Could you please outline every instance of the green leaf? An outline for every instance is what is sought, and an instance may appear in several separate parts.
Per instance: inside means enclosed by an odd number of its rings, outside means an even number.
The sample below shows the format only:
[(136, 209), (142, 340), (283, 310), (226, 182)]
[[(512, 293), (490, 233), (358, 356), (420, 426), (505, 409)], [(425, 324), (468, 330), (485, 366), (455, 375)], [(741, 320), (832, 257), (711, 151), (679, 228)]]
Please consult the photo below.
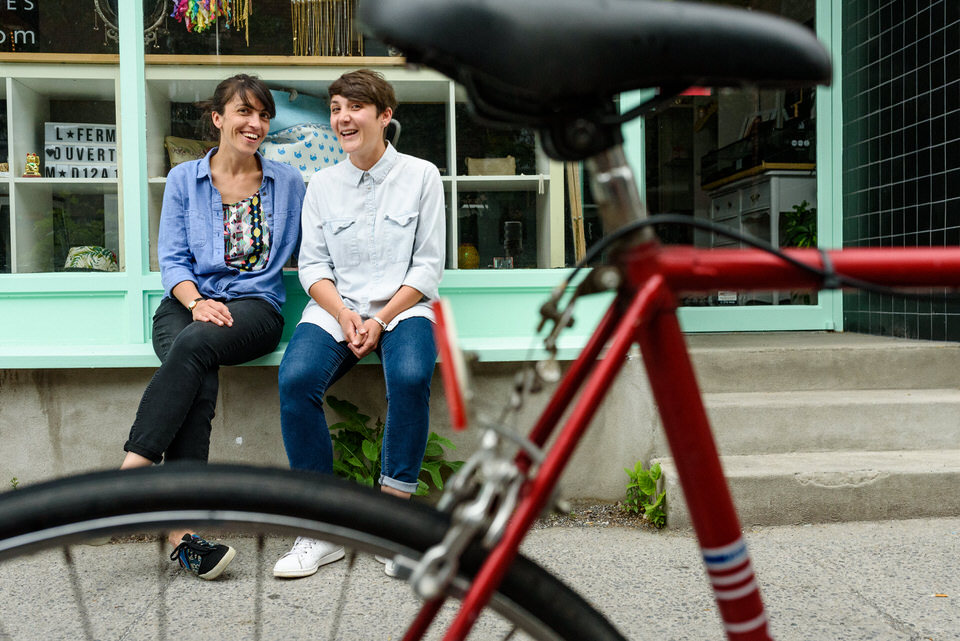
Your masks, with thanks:
[(662, 473), (661, 466), (659, 462), (655, 462), (650, 468), (650, 475), (652, 479), (657, 480), (661, 477)]
[(428, 462), (423, 463), (421, 469), (429, 474), (434, 484), (438, 489), (442, 489), (443, 485), (439, 462)]
[(366, 439), (362, 444), (362, 450), (364, 455), (368, 460), (373, 461), (379, 459), (380, 449), (376, 443)]
[(638, 478), (637, 485), (642, 492), (647, 495), (654, 495), (656, 492), (656, 482), (652, 479), (650, 477), (648, 473), (643, 473), (645, 474)]
[(425, 456), (430, 457), (443, 456), (443, 449), (438, 443), (434, 442), (428, 442), (426, 446), (425, 452)]
[(422, 480), (418, 480), (418, 487), (415, 493), (418, 496), (426, 496), (429, 492), (429, 486)]
[(448, 439), (439, 435), (432, 431), (428, 440), (435, 441), (444, 447), (451, 449), (457, 449), (454, 443)]

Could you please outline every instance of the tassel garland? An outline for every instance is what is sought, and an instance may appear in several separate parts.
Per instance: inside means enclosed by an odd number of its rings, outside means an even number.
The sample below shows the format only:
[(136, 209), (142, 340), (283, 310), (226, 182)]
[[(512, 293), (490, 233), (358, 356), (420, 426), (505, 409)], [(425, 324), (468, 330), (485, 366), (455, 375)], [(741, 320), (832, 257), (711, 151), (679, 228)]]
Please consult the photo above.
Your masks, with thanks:
[(340, 56), (363, 55), (363, 38), (354, 26), (354, 13), (356, 0), (291, 0), (293, 31), (293, 54), (300, 56)]
[(222, 17), (226, 19), (228, 29), (231, 25), (237, 29), (243, 27), (247, 46), (249, 46), (249, 17), (252, 12), (252, 0), (174, 0), (174, 7), (171, 17), (185, 24), (187, 30), (196, 33), (202, 33), (216, 24), (218, 18)]

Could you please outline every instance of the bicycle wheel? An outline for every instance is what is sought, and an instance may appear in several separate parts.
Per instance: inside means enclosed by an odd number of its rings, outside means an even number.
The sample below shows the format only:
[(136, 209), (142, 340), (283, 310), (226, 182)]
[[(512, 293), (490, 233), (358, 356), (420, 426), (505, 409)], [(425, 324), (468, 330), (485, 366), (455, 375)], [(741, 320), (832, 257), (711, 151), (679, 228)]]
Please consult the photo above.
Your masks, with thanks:
[[(27, 554), (50, 548), (62, 548), (66, 575), (75, 603), (68, 607), (86, 639), (112, 636), (97, 630), (101, 618), (94, 606), (120, 607), (108, 598), (90, 594), (70, 546), (90, 537), (145, 531), (159, 532), (180, 525), (257, 533), (257, 555), (262, 556), (266, 534), (299, 534), (341, 543), (350, 550), (347, 564), (340, 564), (336, 581), (316, 580), (309, 600), (326, 598), (324, 621), (332, 626), (327, 635), (311, 626), (310, 638), (349, 639), (399, 639), (418, 606), (410, 588), (398, 580), (382, 582), (402, 596), (375, 596), (380, 605), (404, 601), (395, 616), (374, 604), (371, 618), (369, 584), (351, 584), (348, 571), (356, 567), (356, 552), (396, 556), (414, 561), (444, 536), (449, 518), (424, 504), (402, 501), (332, 477), (285, 470), (236, 466), (168, 465), (140, 470), (101, 472), (67, 478), (8, 492), (0, 497), (0, 561), (0, 584), (6, 567)], [(496, 614), (487, 633), (476, 632), (471, 638), (533, 639), (623, 641), (623, 637), (598, 612), (551, 574), (524, 557), (518, 557), (488, 608)], [(165, 638), (168, 627), (182, 639), (183, 627), (170, 619), (169, 584), (186, 574), (160, 570), (157, 588), (143, 588), (148, 593), (158, 593), (154, 626), (135, 635)], [(273, 561), (256, 567), (253, 633), (258, 639), (264, 627), (276, 627), (262, 621), (264, 610), (284, 595), (270, 594), (264, 599), (264, 584), (269, 580), (271, 593), (282, 592), (283, 582), (259, 578), (268, 573)], [(483, 551), (474, 546), (462, 558), (460, 573), (448, 596), (458, 597), (483, 558)], [(16, 639), (21, 612), (0, 609), (0, 639)], [(135, 584), (150, 572), (126, 571), (117, 570), (117, 580)], [(361, 603), (355, 616), (341, 604), (355, 595)], [(364, 623), (341, 629), (344, 618), (365, 615)], [(184, 590), (200, 590), (202, 582), (183, 583)], [(224, 623), (216, 628), (225, 636), (233, 636)], [(42, 638), (33, 635), (35, 623), (31, 623), (26, 638)], [(50, 639), (63, 632), (49, 632), (42, 635)]]

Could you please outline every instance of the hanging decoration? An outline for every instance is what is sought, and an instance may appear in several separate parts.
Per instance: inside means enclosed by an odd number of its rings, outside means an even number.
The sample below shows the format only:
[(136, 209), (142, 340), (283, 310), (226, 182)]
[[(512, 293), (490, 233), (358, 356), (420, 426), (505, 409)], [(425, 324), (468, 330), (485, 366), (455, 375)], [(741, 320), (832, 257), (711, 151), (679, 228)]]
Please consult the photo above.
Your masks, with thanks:
[(354, 19), (356, 0), (291, 0), (293, 34), (293, 54), (300, 56), (340, 56), (363, 55), (363, 41), (361, 35), (354, 25)]
[[(165, 22), (167, 9), (167, 0), (153, 0), (153, 7), (144, 6), (144, 42), (145, 46), (153, 45), (154, 48), (159, 48), (158, 35), (166, 32)], [(117, 8), (117, 0), (93, 0), (94, 8), (94, 31), (100, 31), (99, 23), (102, 22), (104, 26), (104, 45), (109, 39), (117, 43), (119, 39)]]
[(221, 17), (226, 19), (227, 28), (243, 29), (246, 43), (249, 47), (249, 17), (252, 12), (252, 0), (174, 0), (174, 7), (171, 17), (185, 24), (187, 30), (194, 33), (201, 33), (214, 26)]

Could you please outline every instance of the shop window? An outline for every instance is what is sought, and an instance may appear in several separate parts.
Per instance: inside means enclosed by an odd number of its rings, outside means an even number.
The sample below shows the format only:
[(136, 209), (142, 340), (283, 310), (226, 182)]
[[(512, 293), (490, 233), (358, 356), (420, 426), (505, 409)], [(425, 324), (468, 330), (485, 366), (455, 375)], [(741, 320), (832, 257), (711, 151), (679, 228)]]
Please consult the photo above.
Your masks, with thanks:
[[(705, 219), (777, 246), (816, 246), (816, 131), (814, 90), (711, 89), (707, 95), (685, 95), (647, 119), (645, 130), (646, 177), (646, 200), (651, 213), (679, 214)], [(755, 305), (816, 303), (815, 296), (790, 292), (755, 293), (713, 292), (684, 299), (685, 305)], [(715, 248), (738, 247), (742, 244), (721, 234), (679, 226), (658, 229), (663, 242)], [(762, 0), (744, 0), (737, 2), (721, 2), (760, 11), (781, 12), (786, 17), (813, 28), (815, 0), (800, 0), (789, 3), (773, 3)]]
[(104, 19), (104, 12), (99, 8), (112, 6), (115, 14), (117, 0), (92, 0), (67, 2), (60, 0), (3, 0), (0, 15), (0, 52), (35, 53), (75, 53), (88, 54), (117, 53), (118, 49), (115, 17), (112, 25)]
[[(377, 41), (363, 35), (356, 27), (354, 19), (357, 0), (259, 0), (247, 2), (196, 0), (144, 0), (145, 52), (149, 54), (192, 55), (353, 56), (384, 56), (396, 54)], [(167, 7), (165, 12), (159, 11), (161, 6)]]

